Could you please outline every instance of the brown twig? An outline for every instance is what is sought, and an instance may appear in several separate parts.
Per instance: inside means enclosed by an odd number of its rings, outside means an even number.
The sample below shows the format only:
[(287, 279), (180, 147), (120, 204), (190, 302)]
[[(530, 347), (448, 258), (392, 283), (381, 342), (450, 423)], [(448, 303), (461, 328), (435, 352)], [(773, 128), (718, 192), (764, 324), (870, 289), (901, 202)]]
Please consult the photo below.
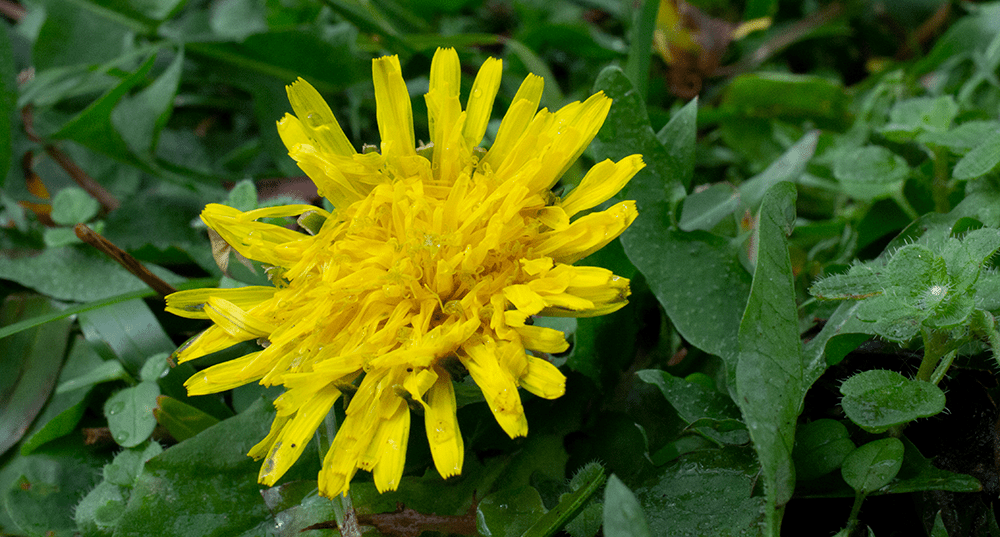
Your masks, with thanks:
[(9, 0), (0, 0), (0, 14), (15, 22), (18, 22), (24, 18), (26, 11), (24, 7), (16, 3)]
[(75, 225), (74, 230), (78, 238), (96, 248), (118, 263), (153, 289), (158, 293), (163, 296), (176, 292), (175, 288), (151, 272), (140, 262), (132, 256), (109, 241), (83, 223)]
[(33, 130), (33, 117), (30, 105), (22, 108), (22, 120), (26, 136), (32, 141), (41, 144), (48, 155), (60, 165), (80, 187), (100, 203), (105, 211), (111, 211), (117, 209), (120, 205), (119, 200), (76, 164), (71, 158), (55, 145), (43, 141)]

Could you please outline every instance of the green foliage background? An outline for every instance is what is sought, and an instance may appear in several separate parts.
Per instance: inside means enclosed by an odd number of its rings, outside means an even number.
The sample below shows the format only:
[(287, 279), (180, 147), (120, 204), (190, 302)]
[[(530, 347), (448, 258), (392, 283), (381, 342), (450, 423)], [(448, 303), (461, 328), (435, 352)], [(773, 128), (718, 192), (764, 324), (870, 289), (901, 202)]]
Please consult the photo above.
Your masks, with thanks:
[[(1000, 535), (991, 501), (999, 492), (996, 464), (972, 450), (926, 440), (956, 430), (978, 435), (1000, 416), (993, 409), (969, 411), (949, 389), (974, 374), (985, 401), (997, 393), (993, 352), (999, 345), (1000, 282), (993, 257), (1000, 244), (1000, 5), (894, 0), (877, 9), (866, 3), (697, 0), (688, 7), (732, 26), (702, 26), (703, 37), (727, 38), (739, 22), (770, 15), (772, 25), (698, 57), (703, 63), (665, 62), (653, 52), (656, 2), (615, 0), (501, 1), (465, 0), (27, 0), (0, 3), (0, 112), (11, 119), (0, 141), (0, 535), (382, 535), (406, 537), (422, 532), (515, 536), (832, 535)], [(530, 436), (512, 441), (495, 425), (475, 385), (457, 386), (467, 459), (461, 476), (444, 481), (435, 472), (421, 431), (413, 430), (401, 489), (380, 495), (362, 474), (344, 499), (318, 497), (315, 476), (336, 424), (333, 415), (280, 485), (267, 490), (255, 483), (259, 465), (244, 455), (268, 431), (275, 391), (249, 385), (218, 396), (188, 398), (182, 384), (197, 369), (246, 353), (244, 346), (173, 368), (167, 356), (205, 324), (164, 315), (162, 298), (126, 270), (77, 238), (72, 226), (84, 222), (176, 288), (238, 285), (263, 279), (258, 267), (230, 263), (231, 276), (222, 275), (198, 214), (207, 202), (243, 208), (316, 200), (315, 188), (288, 157), (274, 124), (289, 108), (283, 87), (301, 75), (324, 94), (354, 144), (378, 143), (369, 61), (383, 54), (399, 54), (413, 102), (417, 136), (427, 131), (423, 99), (432, 53), (444, 45), (459, 49), (465, 94), (485, 57), (502, 57), (506, 71), (486, 139), (491, 139), (519, 83), (530, 72), (546, 77), (542, 106), (554, 109), (600, 90), (615, 99), (609, 117), (590, 148), (556, 188), (569, 190), (593, 162), (641, 152), (647, 165), (619, 198), (637, 200), (640, 217), (621, 238), (584, 261), (632, 279), (631, 305), (613, 315), (588, 319), (536, 319), (568, 333), (573, 347), (553, 360), (568, 376), (567, 394), (556, 402), (525, 397)], [(695, 76), (699, 98), (680, 98), (675, 76)]]

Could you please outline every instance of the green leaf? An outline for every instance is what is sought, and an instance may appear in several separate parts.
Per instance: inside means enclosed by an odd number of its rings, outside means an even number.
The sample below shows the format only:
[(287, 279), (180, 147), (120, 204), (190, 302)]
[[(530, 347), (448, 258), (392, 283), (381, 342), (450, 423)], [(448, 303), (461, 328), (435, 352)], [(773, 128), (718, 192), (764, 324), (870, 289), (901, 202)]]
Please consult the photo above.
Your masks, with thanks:
[(854, 300), (866, 298), (880, 294), (884, 291), (886, 284), (883, 280), (884, 268), (874, 264), (859, 264), (851, 267), (847, 273), (828, 275), (815, 282), (809, 290), (811, 294), (822, 300), (841, 300), (850, 299)]
[(100, 483), (81, 500), (75, 511), (75, 518), (78, 525), (87, 535), (111, 535), (124, 510), (132, 488), (143, 469), (145, 462), (163, 451), (162, 447), (153, 441), (144, 446), (123, 450), (117, 454), (112, 462), (106, 465), (103, 470), (104, 480)]
[(77, 64), (92, 65), (99, 65), (116, 59), (126, 51), (127, 37), (131, 35), (130, 28), (118, 20), (114, 20), (91, 9), (86, 9), (91, 2), (71, 2), (55, 0), (45, 0), (44, 4), (45, 20), (40, 29), (32, 51), (32, 59), (37, 69), (41, 71), (50, 68)]
[(977, 492), (982, 490), (982, 486), (976, 478), (965, 474), (955, 473), (937, 468), (931, 461), (923, 456), (910, 440), (903, 437), (905, 452), (901, 469), (892, 482), (879, 491), (878, 494), (902, 494), (921, 491), (938, 490), (957, 492)]
[(79, 317), (81, 329), (89, 341), (96, 345), (103, 345), (114, 354), (131, 374), (137, 375), (149, 357), (162, 353), (170, 353), (177, 349), (147, 305), (141, 300), (133, 300), (81, 313)]
[(753, 211), (757, 210), (766, 193), (777, 184), (784, 181), (797, 182), (805, 170), (808, 163), (815, 153), (819, 137), (819, 131), (813, 131), (806, 134), (761, 173), (745, 181), (738, 187), (741, 207)]
[(591, 498), (605, 482), (605, 477), (603, 468), (599, 463), (593, 462), (587, 464), (576, 473), (570, 483), (571, 492), (562, 495), (558, 504), (535, 522), (531, 527), (526, 530), (522, 537), (549, 537), (557, 532), (570, 521), (574, 519), (588, 504)]
[(900, 191), (910, 172), (909, 166), (902, 157), (881, 146), (869, 145), (853, 151), (841, 153), (833, 163), (833, 174), (841, 184), (845, 193), (855, 198), (871, 202), (877, 199), (888, 197)]
[(877, 490), (888, 484), (898, 473), (902, 465), (905, 448), (902, 442), (898, 438), (890, 437), (870, 442), (859, 447), (849, 454), (842, 463), (842, 476), (847, 483), (858, 492), (867, 493)]
[[(14, 281), (55, 299), (82, 302), (96, 301), (114, 296), (148, 289), (144, 283), (126, 270), (89, 246), (68, 246), (59, 248), (47, 249), (37, 255), (15, 258), (7, 256), (0, 257), (0, 278)], [(181, 278), (164, 269), (154, 266), (146, 266), (153, 272), (170, 283), (181, 282)]]
[(98, 212), (100, 208), (100, 204), (84, 190), (78, 187), (68, 187), (60, 190), (53, 199), (51, 217), (57, 224), (69, 226), (90, 221)]
[(16, 78), (16, 71), (13, 54), (10, 32), (6, 24), (0, 31), (0, 118), (4, 118), (8, 122), (6, 127), (0, 126), (0, 188), (4, 183), (10, 168), (12, 153), (12, 137), (13, 129), (16, 124), (13, 120), (18, 93), (18, 88)]
[(691, 194), (684, 199), (681, 217), (677, 227), (685, 231), (703, 230), (708, 231), (712, 230), (717, 224), (737, 210), (740, 204), (740, 198), (737, 190), (730, 184), (715, 184), (704, 190)]
[(679, 180), (686, 189), (690, 188), (694, 176), (695, 160), (695, 150), (697, 139), (697, 117), (699, 100), (696, 96), (674, 114), (669, 121), (656, 135), (657, 139), (674, 161)]
[(830, 419), (820, 419), (800, 426), (796, 432), (796, 438), (793, 454), (796, 470), (796, 476), (798, 480), (809, 480), (825, 475), (839, 468), (845, 457), (855, 449), (855, 444), (850, 440), (850, 436), (846, 427), (838, 421)]
[[(736, 404), (726, 395), (717, 391), (713, 388), (707, 388), (700, 384), (676, 377), (660, 370), (643, 370), (636, 373), (642, 381), (656, 385), (684, 421), (691, 425), (707, 418), (718, 421), (725, 420), (740, 420), (740, 411)], [(725, 433), (720, 433), (706, 426), (702, 431), (717, 442), (735, 444), (744, 443), (747, 439), (744, 426)]]
[(605, 488), (604, 503), (604, 517), (603, 532), (606, 537), (648, 537), (652, 535), (648, 522), (641, 506), (633, 493), (616, 475), (612, 474), (609, 478)]
[(477, 528), (480, 534), (485, 537), (520, 537), (539, 518), (546, 512), (540, 496), (537, 490), (530, 486), (523, 486), (504, 490), (486, 496), (479, 504), (477, 508)]
[(79, 390), (82, 388), (88, 388), (101, 383), (121, 380), (135, 382), (118, 360), (108, 360), (100, 362), (87, 371), (61, 382), (56, 389), (57, 394), (67, 393)]
[(754, 484), (757, 480), (759, 468), (750, 449), (728, 447), (720, 450), (701, 450), (684, 455), (677, 461), (661, 469), (645, 484), (635, 488), (636, 495), (648, 518), (650, 533), (659, 537), (684, 537), (694, 535), (744, 535), (749, 537), (762, 535), (764, 497), (753, 495)]
[(880, 433), (894, 426), (909, 422), (919, 418), (932, 416), (944, 410), (946, 400), (944, 392), (932, 383), (908, 379), (897, 372), (885, 370), (869, 370), (857, 374), (844, 381), (839, 391), (844, 395), (841, 403), (845, 414), (855, 423), (872, 433)]
[[(71, 322), (66, 319), (34, 328), (0, 340), (0, 354), (3, 358), (4, 374), (0, 380), (0, 454), (4, 453), (20, 440), (32, 422), (42, 409), (55, 385), (65, 353)], [(46, 297), (23, 295), (13, 295), (6, 298), (0, 308), (0, 325), (6, 325), (20, 318), (35, 316), (53, 311), (57, 309)]]
[(73, 511), (80, 499), (93, 485), (102, 461), (93, 455), (91, 450), (83, 446), (81, 437), (71, 436), (50, 444), (28, 456), (16, 458), (11, 464), (4, 467), (3, 472), (10, 480), (5, 480), (5, 490), (0, 490), (0, 500), (15, 527), (4, 529), (18, 535), (53, 537), (73, 537), (77, 534), (77, 526), (73, 519)]
[(70, 139), (94, 151), (108, 156), (120, 162), (134, 166), (148, 173), (156, 174), (155, 170), (138, 155), (133, 152), (114, 126), (111, 117), (114, 109), (131, 89), (145, 80), (156, 59), (156, 55), (150, 55), (137, 70), (126, 77), (117, 85), (70, 120), (51, 136), (57, 139)]
[(236, 184), (229, 192), (225, 201), (225, 205), (244, 211), (249, 211), (258, 207), (258, 195), (253, 181), (249, 179), (244, 179)]
[(110, 120), (115, 129), (119, 133), (131, 152), (144, 157), (151, 157), (154, 150), (160, 133), (170, 118), (180, 79), (184, 58), (183, 49), (180, 49), (163, 73), (152, 83), (132, 96), (124, 96), (111, 111)]
[(668, 208), (664, 202), (646, 209), (621, 239), (629, 258), (645, 277), (648, 284), (679, 333), (691, 344), (711, 354), (728, 357), (735, 353), (741, 312), (745, 307), (751, 279), (732, 251), (728, 240), (702, 231), (684, 232), (667, 228)]
[(177, 441), (182, 441), (192, 437), (220, 421), (218, 419), (192, 406), (165, 395), (160, 395), (156, 400), (157, 404), (153, 412), (157, 422), (165, 428)]
[(107, 418), (110, 431), (116, 443), (124, 447), (134, 447), (145, 441), (153, 431), (157, 423), (153, 412), (157, 404), (157, 397), (161, 394), (158, 385), (151, 381), (143, 381), (136, 386), (123, 389), (115, 394), (107, 400), (104, 406), (104, 413)]
[(973, 179), (984, 175), (994, 170), (1000, 162), (1000, 131), (995, 131), (981, 141), (981, 143), (968, 152), (955, 166), (952, 175), (954, 179), (961, 180)]
[(790, 233), (795, 217), (794, 203), (796, 198), (794, 185), (786, 182), (773, 186), (764, 197), (759, 215), (759, 246), (757, 264), (749, 299), (739, 328), (739, 351), (735, 371), (735, 385), (739, 404), (761, 463), (767, 501), (765, 515), (769, 534), (776, 535), (780, 526), (780, 509), (791, 497), (795, 481), (792, 451), (795, 438), (795, 422), (800, 410), (803, 394), (803, 361), (792, 269), (785, 237)]
[(798, 122), (805, 119), (834, 126), (846, 125), (849, 117), (847, 110), (849, 101), (842, 85), (827, 78), (811, 75), (802, 75), (782, 73), (754, 73), (737, 76), (729, 85), (720, 108), (744, 119), (749, 118), (783, 118)]
[(126, 508), (119, 521), (116, 533), (123, 535), (174, 535), (178, 536), (237, 535), (258, 525), (270, 515), (261, 497), (256, 479), (260, 465), (245, 454), (267, 434), (273, 415), (270, 405), (261, 400), (246, 412), (224, 421), (177, 445), (148, 461), (136, 482)]
[(78, 337), (58, 377), (58, 386), (53, 396), (46, 405), (32, 427), (28, 430), (20, 447), (20, 453), (25, 456), (48, 442), (73, 432), (87, 407), (90, 390), (59, 391), (69, 380), (85, 374), (104, 363), (112, 363), (122, 368), (117, 362), (103, 362), (82, 337)]
[(649, 76), (651, 54), (653, 47), (653, 37), (657, 19), (657, 12), (661, 2), (657, 0), (643, 0), (634, 16), (631, 33), (631, 41), (625, 67), (624, 72), (634, 87), (638, 89), (639, 96), (644, 100), (647, 93)]
[(912, 140), (919, 134), (925, 132), (947, 132), (958, 112), (958, 106), (951, 94), (938, 97), (919, 97), (899, 101), (889, 112), (889, 123), (882, 128), (882, 134), (890, 140), (898, 142), (906, 142)]
[[(653, 204), (663, 201), (676, 201), (684, 197), (684, 184), (690, 184), (690, 178), (684, 175), (689, 168), (688, 162), (681, 159), (693, 149), (694, 137), (678, 133), (677, 144), (670, 149), (677, 152), (677, 156), (672, 155), (660, 142), (650, 126), (644, 100), (634, 89), (630, 81), (618, 67), (610, 66), (601, 71), (594, 85), (594, 91), (602, 91), (614, 101), (609, 114), (590, 147), (597, 160), (608, 158), (616, 161), (633, 154), (641, 154), (646, 165), (630, 182), (626, 192), (626, 198), (636, 200), (640, 215), (652, 208)], [(677, 124), (677, 129), (690, 131), (695, 125), (684, 120)], [(685, 116), (695, 113), (695, 109), (684, 112)], [(689, 143), (693, 148), (685, 147)]]

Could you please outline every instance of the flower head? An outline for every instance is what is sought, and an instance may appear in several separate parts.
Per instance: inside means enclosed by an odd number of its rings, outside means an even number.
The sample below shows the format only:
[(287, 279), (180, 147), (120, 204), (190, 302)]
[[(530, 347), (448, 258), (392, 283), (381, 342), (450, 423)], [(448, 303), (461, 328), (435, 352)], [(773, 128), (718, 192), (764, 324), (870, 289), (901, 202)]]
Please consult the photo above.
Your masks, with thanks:
[[(177, 351), (178, 362), (190, 360), (250, 339), (262, 341), (263, 350), (201, 370), (185, 383), (190, 394), (214, 393), (252, 382), (284, 386), (270, 434), (249, 453), (265, 460), (258, 479), (273, 485), (301, 454), (314, 431), (343, 392), (352, 394), (339, 430), (323, 462), (318, 487), (328, 497), (344, 492), (358, 469), (371, 471), (379, 491), (396, 489), (401, 478), (411, 417), (408, 402), (421, 406), (434, 463), (443, 478), (461, 473), (464, 448), (457, 421), (453, 374), (466, 371), (478, 385), (499, 425), (513, 438), (528, 433), (518, 387), (547, 399), (562, 396), (566, 378), (546, 359), (525, 352), (558, 353), (568, 348), (563, 332), (530, 324), (531, 315), (588, 317), (612, 312), (627, 304), (628, 281), (602, 268), (570, 265), (618, 237), (637, 216), (633, 201), (618, 203), (603, 211), (573, 217), (612, 198), (643, 165), (640, 155), (598, 163), (567, 196), (559, 199), (549, 191), (593, 139), (609, 111), (610, 99), (600, 93), (552, 112), (538, 109), (543, 80), (530, 74), (518, 90), (489, 150), (480, 149), (501, 77), (501, 61), (487, 59), (476, 77), (464, 111), (459, 100), (460, 64), (454, 49), (440, 49), (433, 58), (427, 102), (431, 142), (417, 149), (408, 94), (396, 56), (377, 58), (372, 65), (382, 151), (358, 153), (317, 91), (302, 79), (287, 88), (293, 111), (277, 124), (289, 152), (335, 208), (332, 214), (306, 204), (242, 211), (215, 204), (207, 205), (201, 218), (240, 254), (268, 265), (273, 286), (182, 291), (167, 297), (167, 310), (185, 317), (211, 319), (215, 324)], [(257, 221), (265, 217), (306, 215), (322, 220), (312, 235)]]

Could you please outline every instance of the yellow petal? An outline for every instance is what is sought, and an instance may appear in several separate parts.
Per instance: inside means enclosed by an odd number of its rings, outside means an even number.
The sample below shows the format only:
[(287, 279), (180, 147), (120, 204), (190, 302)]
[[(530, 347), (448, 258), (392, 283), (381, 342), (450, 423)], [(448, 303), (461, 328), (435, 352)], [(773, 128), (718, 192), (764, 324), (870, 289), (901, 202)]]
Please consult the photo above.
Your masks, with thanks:
[(430, 137), (434, 147), (433, 163), (435, 169), (439, 170), (443, 159), (446, 153), (451, 153), (445, 145), (449, 140), (458, 118), (462, 111), (459, 98), (461, 75), (460, 61), (454, 48), (439, 48), (432, 59), (429, 90), (425, 95), (425, 100), (428, 110), (428, 121)]
[(633, 222), (637, 215), (634, 201), (626, 201), (611, 207), (605, 211), (589, 214), (577, 220), (564, 230), (544, 233), (538, 236), (539, 243), (534, 250), (534, 254), (549, 256), (562, 263), (570, 264), (598, 250), (619, 236)]
[(249, 334), (244, 337), (234, 337), (218, 326), (213, 325), (201, 333), (185, 342), (175, 351), (174, 356), (178, 363), (182, 363), (219, 351), (241, 342), (255, 338)]
[(273, 421), (268, 435), (260, 442), (251, 448), (247, 455), (251, 457), (255, 460), (259, 460), (266, 455), (280, 435), (284, 425), (291, 419), (290, 415), (286, 417), (276, 417)]
[(269, 336), (276, 328), (268, 322), (251, 315), (231, 302), (217, 296), (209, 297), (205, 306), (205, 312), (212, 321), (218, 326), (235, 338), (250, 339)]
[(579, 212), (596, 206), (611, 198), (622, 189), (635, 174), (645, 166), (640, 155), (633, 155), (623, 159), (617, 163), (607, 160), (597, 164), (589, 171), (581, 181), (559, 204), (565, 211), (567, 215), (571, 217)]
[(503, 370), (499, 365), (496, 346), (485, 344), (475, 344), (464, 347), (465, 355), (459, 355), (460, 361), (465, 365), (473, 379), (480, 388), (490, 409), (501, 428), (512, 438), (526, 435), (528, 428), (516, 383), (508, 371)]
[(513, 327), (521, 337), (525, 348), (541, 352), (552, 353), (559, 353), (564, 352), (570, 347), (563, 332), (549, 328), (529, 325), (525, 325)]
[(484, 135), (491, 115), (494, 101), (500, 84), (502, 72), (502, 61), (494, 58), (488, 58), (481, 67), (474, 82), (466, 107), (467, 117), (464, 127), (463, 135), (469, 148), (478, 146)]
[(565, 376), (551, 363), (543, 359), (528, 355), (528, 367), (519, 380), (520, 385), (530, 392), (546, 399), (554, 399), (562, 396), (565, 392)]
[(320, 424), (325, 417), (336, 400), (340, 395), (340, 391), (330, 385), (320, 390), (305, 404), (299, 410), (291, 421), (285, 424), (278, 438), (271, 446), (258, 476), (258, 482), (270, 486), (277, 482), (299, 457)]
[(300, 120), (304, 131), (314, 140), (321, 149), (339, 155), (348, 156), (357, 152), (347, 138), (329, 106), (316, 89), (303, 79), (299, 77), (296, 82), (286, 87), (288, 97), (293, 109)]
[[(248, 220), (242, 211), (220, 204), (208, 204), (200, 216), (204, 222), (221, 236), (224, 241), (245, 257), (263, 262), (280, 266), (284, 260), (275, 252), (278, 246), (288, 243), (309, 238), (310, 236), (275, 225)], [(312, 206), (295, 206), (303, 210), (298, 212), (294, 210), (284, 216), (300, 214)]]
[(407, 156), (415, 154), (415, 139), (411, 105), (408, 92), (402, 74), (398, 56), (393, 55), (379, 58), (373, 60), (373, 78), (376, 101), (377, 122), (382, 141), (382, 155), (387, 156)]
[(460, 433), (456, 415), (457, 409), (454, 388), (450, 375), (441, 370), (436, 381), (425, 394), (425, 424), (426, 432), (435, 465), (442, 478), (447, 478), (461, 473), (464, 457), (464, 446), (463, 439)]
[(542, 297), (534, 291), (527, 285), (520, 284), (506, 287), (502, 290), (504, 295), (518, 310), (528, 315), (531, 315), (539, 312), (546, 305)]
[(209, 314), (204, 311), (207, 300), (212, 297), (216, 297), (224, 299), (241, 309), (249, 309), (273, 297), (277, 288), (266, 286), (249, 286), (236, 288), (215, 288), (195, 289), (175, 292), (166, 297), (166, 311), (182, 317), (197, 319), (209, 319)]
[(383, 436), (384, 441), (379, 443), (379, 451), (378, 460), (372, 471), (375, 484), (378, 491), (396, 490), (401, 479), (404, 468), (410, 423), (410, 413), (408, 408), (405, 404), (401, 404), (396, 412), (387, 421), (383, 426), (386, 430)]
[(532, 120), (538, 108), (544, 83), (542, 78), (533, 74), (529, 74), (522, 83), (501, 123), (495, 140), (484, 161), (496, 170), (514, 148)]
[(191, 376), (184, 384), (189, 396), (203, 395), (221, 392), (260, 380), (274, 365), (272, 361), (261, 358), (261, 350), (239, 358), (217, 364), (200, 371)]

